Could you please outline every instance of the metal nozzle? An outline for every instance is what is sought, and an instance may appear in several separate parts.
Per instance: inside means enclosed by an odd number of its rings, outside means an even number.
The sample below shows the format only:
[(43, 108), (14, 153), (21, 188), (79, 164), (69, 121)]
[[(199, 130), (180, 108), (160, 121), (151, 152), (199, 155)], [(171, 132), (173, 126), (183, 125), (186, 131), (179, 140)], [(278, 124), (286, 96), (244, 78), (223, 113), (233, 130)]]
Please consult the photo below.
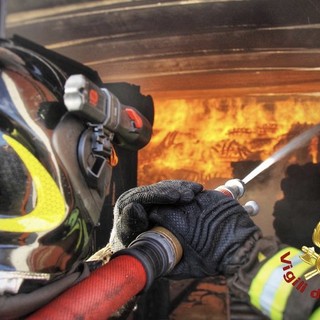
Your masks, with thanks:
[[(223, 193), (224, 194), (229, 197), (231, 197), (237, 200), (243, 196), (245, 192), (245, 184), (242, 180), (238, 179), (230, 179), (232, 180), (228, 180), (225, 184), (220, 186), (215, 189), (216, 190)], [(258, 204), (254, 201), (248, 201), (243, 207), (250, 216), (254, 216), (258, 214), (260, 208), (259, 208)]]
[(250, 216), (254, 216), (258, 214), (260, 209), (258, 204), (255, 201), (251, 200), (252, 201), (248, 201), (244, 206), (243, 204), (243, 207)]
[(164, 238), (170, 243), (170, 246), (173, 250), (172, 254), (173, 256), (173, 262), (172, 266), (168, 269), (168, 273), (181, 259), (183, 254), (183, 250), (181, 245), (179, 241), (174, 234), (167, 229), (160, 226), (156, 226), (150, 230), (152, 231), (159, 234)]
[(243, 182), (239, 179), (231, 179), (226, 182), (224, 186), (232, 193), (234, 199), (238, 199), (242, 197), (244, 195), (245, 191), (245, 186)]

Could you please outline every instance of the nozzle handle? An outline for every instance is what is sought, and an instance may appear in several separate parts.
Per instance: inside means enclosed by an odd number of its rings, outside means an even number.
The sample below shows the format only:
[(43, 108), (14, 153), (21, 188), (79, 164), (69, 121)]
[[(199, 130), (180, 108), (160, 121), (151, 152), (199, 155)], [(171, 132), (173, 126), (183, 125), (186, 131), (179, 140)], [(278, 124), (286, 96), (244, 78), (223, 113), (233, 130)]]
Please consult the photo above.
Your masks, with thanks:
[(228, 180), (224, 185), (219, 186), (214, 190), (219, 191), (226, 195), (226, 196), (231, 197), (237, 200), (243, 196), (245, 191), (245, 186), (243, 182), (239, 179), (230, 179), (232, 180)]
[(251, 200), (252, 201), (248, 201), (243, 207), (250, 216), (254, 216), (258, 214), (260, 209), (258, 204), (255, 201)]

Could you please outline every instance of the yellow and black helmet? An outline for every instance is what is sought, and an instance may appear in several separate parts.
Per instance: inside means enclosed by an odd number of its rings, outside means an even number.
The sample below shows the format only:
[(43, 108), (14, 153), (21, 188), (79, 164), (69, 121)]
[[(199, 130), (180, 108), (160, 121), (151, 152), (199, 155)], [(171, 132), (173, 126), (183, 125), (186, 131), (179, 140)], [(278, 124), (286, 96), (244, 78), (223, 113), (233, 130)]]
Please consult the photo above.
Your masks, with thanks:
[(105, 196), (106, 187), (110, 174), (108, 166), (104, 171), (104, 186), (95, 187), (89, 185), (79, 166), (78, 144), (79, 138), (87, 129), (86, 124), (68, 112), (63, 103), (63, 87), (67, 74), (40, 54), (7, 40), (0, 40), (0, 272), (18, 273), (26, 278), (43, 274), (50, 275), (66, 271), (89, 254), (92, 250), (91, 234), (98, 223)]

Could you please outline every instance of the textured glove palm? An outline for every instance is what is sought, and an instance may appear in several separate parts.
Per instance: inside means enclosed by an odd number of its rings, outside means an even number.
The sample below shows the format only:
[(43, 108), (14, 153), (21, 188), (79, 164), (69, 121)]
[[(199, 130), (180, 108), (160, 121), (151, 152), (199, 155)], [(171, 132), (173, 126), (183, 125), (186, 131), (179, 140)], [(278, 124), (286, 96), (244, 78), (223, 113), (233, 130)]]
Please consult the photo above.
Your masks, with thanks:
[(141, 233), (150, 229), (154, 225), (150, 224), (149, 216), (151, 208), (157, 205), (172, 205), (185, 204), (190, 202), (194, 199), (195, 195), (202, 191), (203, 187), (201, 184), (182, 180), (166, 180), (151, 185), (143, 186), (131, 189), (122, 194), (117, 201), (114, 210), (114, 220), (113, 227), (110, 238), (110, 243), (113, 251), (117, 251), (126, 247)]
[(162, 226), (174, 233), (182, 245), (184, 254), (181, 261), (170, 274), (176, 278), (199, 277), (225, 272), (229, 264), (234, 264), (234, 254), (255, 232), (259, 230), (239, 203), (217, 191), (203, 191), (200, 185), (184, 181), (164, 181), (164, 182), (145, 187), (135, 188), (122, 195), (116, 203), (114, 227), (112, 232), (111, 241), (113, 248), (120, 249), (129, 244), (140, 233), (156, 225)]
[(184, 251), (183, 258), (171, 273), (172, 276), (183, 278), (186, 277), (200, 277), (220, 273), (224, 273), (229, 264), (234, 262), (233, 255), (258, 229), (241, 205), (236, 201), (228, 197), (217, 191), (204, 191), (196, 195), (191, 203), (184, 205), (169, 206), (165, 205), (154, 208), (150, 214), (150, 220), (153, 224), (162, 226), (174, 233), (182, 245)]

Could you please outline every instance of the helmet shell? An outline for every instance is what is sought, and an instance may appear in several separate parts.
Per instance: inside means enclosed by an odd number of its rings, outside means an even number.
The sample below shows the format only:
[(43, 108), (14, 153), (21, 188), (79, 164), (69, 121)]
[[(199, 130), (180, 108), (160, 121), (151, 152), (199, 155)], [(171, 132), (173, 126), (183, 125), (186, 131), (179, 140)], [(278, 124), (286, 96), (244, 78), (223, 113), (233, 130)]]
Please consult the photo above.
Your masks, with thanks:
[(79, 167), (77, 155), (77, 147), (80, 135), (87, 129), (86, 124), (66, 111), (63, 102), (63, 86), (66, 76), (62, 70), (47, 59), (37, 53), (8, 41), (0, 41), (0, 249), (0, 270), (31, 272), (57, 273), (66, 271), (90, 254), (92, 249), (92, 233), (98, 222), (105, 195), (100, 194), (95, 190), (88, 187)]

